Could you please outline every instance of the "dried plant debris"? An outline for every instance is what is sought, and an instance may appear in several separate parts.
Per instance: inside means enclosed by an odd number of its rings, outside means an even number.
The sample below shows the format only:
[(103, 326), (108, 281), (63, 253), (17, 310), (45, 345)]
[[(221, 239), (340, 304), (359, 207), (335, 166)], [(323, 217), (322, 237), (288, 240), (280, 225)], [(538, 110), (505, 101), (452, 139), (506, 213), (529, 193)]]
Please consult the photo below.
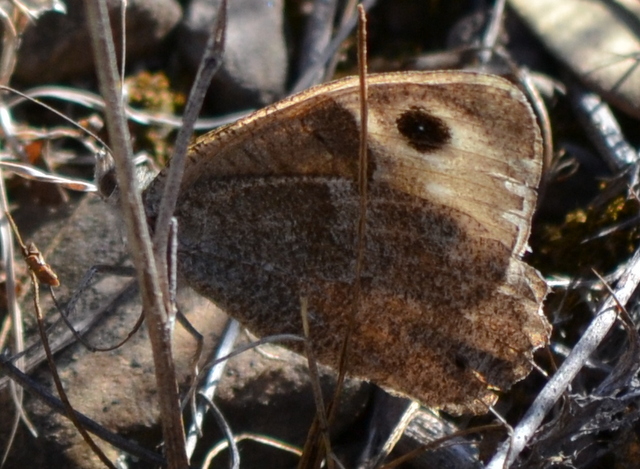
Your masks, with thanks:
[[(207, 390), (235, 437), (242, 468), (295, 467), (306, 440), (308, 454), (334, 457), (344, 467), (393, 467), (395, 457), (405, 468), (448, 467), (527, 467), (628, 468), (640, 466), (640, 347), (637, 330), (640, 317), (635, 271), (640, 264), (638, 138), (638, 6), (632, 1), (509, 1), (510, 8), (473, 9), (472, 2), (369, 1), (369, 50), (371, 77), (367, 222), (384, 214), (392, 229), (371, 228), (363, 237), (381, 238), (373, 265), (365, 264), (358, 293), (366, 308), (368, 325), (355, 331), (350, 357), (358, 374), (381, 382), (394, 396), (365, 381), (347, 378), (328, 435), (313, 425), (318, 402), (329, 408), (339, 375), (326, 366), (310, 379), (307, 360), (272, 344), (241, 352), (227, 367), (215, 367)], [(310, 296), (308, 318), (319, 361), (339, 366), (340, 327), (319, 328), (333, 313), (347, 324), (354, 293), (350, 291), (357, 248), (349, 227), (356, 226), (362, 201), (357, 183), (359, 106), (357, 80), (348, 80), (300, 95), (199, 140), (190, 150), (178, 213), (178, 270), (191, 263), (186, 276), (217, 305), (178, 285), (178, 308), (205, 338), (200, 368), (207, 368), (207, 358), (250, 345), (255, 337), (230, 333), (224, 308), (243, 318), (245, 303), (273, 320), (253, 328), (260, 333), (288, 332), (273, 341), (301, 351), (299, 296)], [(37, 242), (60, 276), (60, 307), (90, 343), (104, 347), (120, 342), (132, 329), (142, 308), (129, 291), (130, 279), (101, 273), (86, 282), (85, 271), (95, 264), (128, 266), (121, 216), (92, 194), (79, 196), (77, 190), (92, 190), (94, 155), (103, 145), (38, 106), (7, 94), (0, 102), (3, 150), (0, 166), (9, 194), (2, 193), (25, 236)], [(211, 116), (216, 108), (239, 114), (281, 98), (284, 89), (357, 71), (352, 2), (261, 2), (232, 1), (222, 65), (200, 115)], [(153, 360), (145, 327), (118, 351), (91, 353), (75, 342), (48, 296), (40, 298), (57, 366), (72, 406), (97, 422), (98, 433), (108, 440), (118, 434), (139, 445), (123, 449), (105, 444), (105, 455), (139, 469), (160, 463), (165, 456), (154, 450), (161, 442)], [(170, 157), (195, 63), (219, 10), (198, 14), (199, 2), (192, 1), (175, 36), (168, 29), (180, 20), (178, 3), (166, 0), (161, 8), (172, 15), (156, 25), (157, 37), (128, 36), (126, 98), (136, 154), (150, 154), (162, 167)], [(87, 79), (88, 40), (62, 40), (61, 45), (79, 49), (68, 53), (56, 76), (66, 79), (66, 89), (49, 81), (57, 57), (47, 52), (49, 72), (31, 72), (16, 47), (18, 34), (29, 29), (28, 45), (46, 39), (46, 26), (18, 22), (4, 31), (3, 85), (13, 76), (12, 53), (18, 56), (21, 82), (48, 86), (20, 90), (61, 110), (108, 141), (103, 115), (105, 104)], [(22, 407), (42, 436), (35, 440), (21, 423), (5, 467), (103, 467), (67, 421), (33, 396), (25, 396)], [(13, 309), (17, 293), (25, 315), (26, 345), (13, 340), (8, 318), (0, 328), (2, 363), (21, 364), (16, 353), (25, 348), (24, 366), (34, 381), (22, 381), (29, 391), (41, 390), (33, 382), (51, 384), (48, 372), (37, 368), (43, 354), (34, 334), (30, 289), (8, 278), (14, 269), (9, 260), (0, 276), (9, 286), (2, 310)], [(196, 467), (210, 450), (214, 465), (225, 464), (225, 434), (206, 413), (202, 436), (192, 425), (187, 449)], [(400, 345), (417, 371), (435, 348), (442, 371), (423, 381), (446, 381), (451, 375), (466, 385), (430, 396), (429, 382), (412, 391)], [(196, 343), (181, 324), (175, 326), (173, 350), (181, 396), (189, 400)], [(0, 372), (0, 447), (10, 447), (15, 410), (6, 370)], [(438, 251), (435, 237), (404, 250), (402, 228), (422, 221), (452, 244)], [(526, 95), (539, 111), (534, 118), (524, 97), (530, 75), (527, 68), (562, 92)], [(387, 74), (409, 63), (414, 67), (474, 67), (475, 72)], [(236, 230), (214, 238), (213, 258), (199, 247), (204, 225), (213, 233), (226, 223)], [(167, 169), (146, 194), (149, 220), (153, 224)], [(58, 4), (50, 1), (0, 4), (33, 16)], [(482, 415), (470, 417), (410, 405), (397, 391), (458, 413), (471, 410)], [(553, 149), (536, 203), (535, 193), (543, 145)], [(420, 305), (436, 297), (440, 303), (421, 324)], [(380, 205), (401, 186), (411, 187), (411, 200), (394, 195), (393, 204)], [(324, 248), (305, 258), (301, 249), (319, 238)], [(526, 299), (526, 304), (489, 302), (495, 295)], [(149, 3), (141, 20), (131, 0), (128, 21), (148, 21)], [(486, 234), (497, 227), (507, 227), (501, 245)], [(415, 341), (427, 331), (436, 339), (419, 351)], [(411, 281), (411, 287), (394, 296), (384, 288)], [(483, 145), (500, 155), (485, 161), (477, 157)], [(319, 158), (303, 156), (318, 145), (331, 150)], [(425, 194), (438, 195), (438, 202), (415, 202)], [(427, 253), (432, 255), (427, 272), (419, 262)], [(376, 346), (363, 348), (363, 331)], [(552, 130), (538, 134), (534, 120)], [(204, 198), (192, 195), (201, 187), (209, 188)], [(464, 165), (460, 150), (477, 163)], [(71, 1), (68, 15), (82, 17)], [(482, 323), (467, 332), (463, 321)], [(192, 38), (177, 47), (173, 37)], [(215, 182), (201, 180), (210, 174), (221, 175)], [(445, 291), (444, 277), (456, 286)], [(211, 120), (198, 120), (198, 131)], [(286, 221), (268, 219), (276, 212)]]

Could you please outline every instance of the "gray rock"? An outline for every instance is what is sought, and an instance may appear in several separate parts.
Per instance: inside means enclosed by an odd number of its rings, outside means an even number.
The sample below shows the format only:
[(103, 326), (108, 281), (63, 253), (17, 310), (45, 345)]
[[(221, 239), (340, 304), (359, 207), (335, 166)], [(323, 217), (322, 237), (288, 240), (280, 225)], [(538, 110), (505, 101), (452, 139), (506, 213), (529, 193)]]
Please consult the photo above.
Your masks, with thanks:
[[(36, 84), (66, 80), (93, 73), (95, 68), (83, 2), (82, 0), (65, 0), (67, 7), (67, 15), (53, 12), (46, 13), (31, 27), (25, 32), (19, 52), (17, 66), (13, 77), (28, 84)], [(126, 33), (127, 55), (127, 63), (152, 52), (160, 46), (161, 42), (180, 20), (182, 11), (176, 0), (129, 0), (128, 4)], [(120, 0), (109, 0), (108, 4), (116, 42), (120, 36)]]
[[(287, 78), (287, 52), (284, 33), (284, 5), (282, 0), (234, 0), (229, 2), (227, 30), (223, 63), (221, 68), (213, 79), (209, 94), (209, 102), (219, 112), (259, 107), (272, 102), (283, 96)], [(216, 17), (220, 0), (193, 0), (186, 11), (180, 35), (180, 53), (187, 66), (193, 70), (197, 69), (205, 45)]]

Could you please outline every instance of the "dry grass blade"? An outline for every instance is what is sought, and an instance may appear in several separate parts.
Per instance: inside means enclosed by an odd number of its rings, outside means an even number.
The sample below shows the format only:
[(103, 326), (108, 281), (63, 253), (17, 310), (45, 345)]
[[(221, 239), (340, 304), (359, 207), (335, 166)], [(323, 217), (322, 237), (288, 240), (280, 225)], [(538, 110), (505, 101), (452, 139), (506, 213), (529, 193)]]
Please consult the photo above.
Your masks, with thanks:
[(240, 455), (237, 447), (236, 440), (231, 429), (225, 419), (222, 413), (212, 400), (201, 394), (200, 397), (205, 400), (214, 416), (217, 423), (225, 435), (231, 452), (230, 465), (230, 469), (238, 469), (240, 466)]
[[(303, 297), (300, 299), (301, 307), (301, 312), (305, 342), (305, 351), (307, 359), (311, 384), (316, 407), (316, 416), (314, 422), (313, 429), (317, 428), (317, 432), (310, 431), (305, 449), (312, 454), (317, 454), (316, 460), (324, 459), (328, 468), (332, 469), (335, 465), (332, 455), (329, 422), (321, 388), (317, 361), (313, 349), (313, 344), (310, 337), (308, 314), (308, 298)], [(299, 467), (303, 467), (304, 458), (302, 458)], [(309, 444), (313, 445), (309, 450)], [(337, 399), (339, 395), (333, 397)]]
[[(358, 214), (357, 237), (354, 292), (352, 300), (352, 309), (344, 335), (340, 352), (340, 361), (336, 386), (333, 398), (325, 413), (325, 407), (321, 400), (322, 396), (314, 387), (314, 395), (316, 400), (317, 414), (309, 431), (303, 454), (298, 466), (299, 469), (320, 467), (323, 459), (329, 467), (333, 467), (334, 462), (331, 456), (329, 429), (337, 411), (344, 381), (349, 365), (349, 351), (351, 336), (356, 324), (358, 314), (361, 304), (361, 278), (364, 260), (365, 240), (365, 232), (367, 220), (368, 184), (368, 162), (367, 139), (368, 134), (367, 69), (366, 26), (366, 13), (363, 5), (358, 5), (358, 59), (360, 83), (360, 136), (358, 178), (359, 209)], [(306, 313), (306, 297), (302, 302), (303, 323), (305, 327), (307, 352), (310, 365), (315, 365), (315, 358), (311, 355), (309, 334)], [(314, 377), (312, 372), (312, 382), (317, 382)], [(320, 438), (324, 442), (321, 450)]]
[[(40, 86), (26, 90), (23, 94), (9, 87), (0, 87), (18, 95), (19, 96), (7, 99), (7, 108), (14, 108), (27, 100), (37, 103), (57, 113), (55, 109), (43, 103), (38, 99), (45, 98), (61, 100), (67, 103), (73, 103), (88, 109), (104, 111), (106, 104), (100, 95), (84, 90), (59, 86)], [(143, 125), (160, 125), (175, 128), (181, 128), (185, 122), (181, 116), (159, 113), (151, 113), (137, 109), (126, 103), (124, 109), (128, 120)], [(208, 130), (234, 122), (248, 114), (254, 109), (248, 109), (243, 111), (234, 112), (222, 117), (201, 118), (196, 120), (193, 126), (193, 130)], [(81, 130), (87, 132), (86, 128)]]
[[(3, 222), (0, 226), (0, 233), (2, 237), (2, 258), (6, 271), (6, 292), (8, 316), (4, 322), (0, 336), (0, 346), (4, 347), (10, 329), (12, 329), (14, 337), (13, 343), (15, 351), (21, 352), (24, 348), (22, 314), (17, 300), (16, 289), (14, 253), (11, 231)], [(20, 421), (23, 421), (34, 437), (39, 435), (23, 410), (23, 389), (11, 381), (10, 386), (11, 395), (16, 411), (9, 437), (3, 452), (0, 468), (4, 466), (12, 447)], [(9, 211), (3, 171), (0, 168), (0, 198), (5, 211)], [(24, 358), (20, 357), (16, 362), (17, 368), (24, 370), (26, 365)]]
[[(244, 440), (248, 440), (253, 441), (291, 453), (298, 456), (302, 456), (302, 450), (299, 448), (274, 439), (267, 436), (248, 433), (244, 433), (233, 436), (236, 444)], [(202, 467), (204, 469), (212, 467), (213, 461), (222, 451), (228, 447), (228, 442), (225, 440), (212, 447), (208, 452), (203, 462)]]

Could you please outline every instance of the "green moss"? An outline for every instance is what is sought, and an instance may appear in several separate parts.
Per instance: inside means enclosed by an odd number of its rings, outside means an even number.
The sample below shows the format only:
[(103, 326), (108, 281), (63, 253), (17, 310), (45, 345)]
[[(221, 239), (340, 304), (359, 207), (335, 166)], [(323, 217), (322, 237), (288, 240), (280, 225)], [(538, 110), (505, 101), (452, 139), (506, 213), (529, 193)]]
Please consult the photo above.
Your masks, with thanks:
[(546, 274), (573, 275), (589, 274), (593, 268), (600, 273), (610, 272), (630, 257), (637, 247), (640, 236), (640, 224), (632, 222), (640, 213), (640, 204), (637, 199), (624, 195), (615, 196), (610, 202), (572, 211), (566, 215), (564, 222), (557, 224), (539, 224), (532, 237), (531, 243), (534, 247), (534, 253), (528, 260)]

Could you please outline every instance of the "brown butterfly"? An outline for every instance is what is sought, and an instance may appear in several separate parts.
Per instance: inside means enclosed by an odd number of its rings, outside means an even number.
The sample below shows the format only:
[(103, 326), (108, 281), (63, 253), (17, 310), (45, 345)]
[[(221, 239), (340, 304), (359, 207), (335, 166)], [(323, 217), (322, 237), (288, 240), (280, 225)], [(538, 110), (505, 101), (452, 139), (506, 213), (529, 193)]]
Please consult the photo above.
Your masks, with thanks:
[[(540, 310), (547, 288), (540, 275), (523, 261), (542, 168), (541, 139), (536, 120), (522, 92), (503, 78), (478, 73), (446, 71), (369, 75), (368, 185), (364, 261), (361, 282), (362, 297), (349, 355), (349, 374), (372, 381), (387, 389), (452, 412), (484, 412), (495, 399), (495, 389), (504, 389), (529, 374), (533, 351), (547, 344), (551, 328)], [(281, 333), (302, 334), (300, 298), (308, 297), (312, 344), (320, 362), (337, 367), (341, 345), (353, 306), (359, 203), (358, 187), (359, 105), (358, 78), (348, 78), (311, 89), (252, 114), (238, 122), (204, 135), (190, 148), (176, 213), (179, 224), (179, 268), (190, 285), (260, 336)], [(149, 217), (154, 218), (162, 193), (166, 170), (147, 189), (144, 200)]]

